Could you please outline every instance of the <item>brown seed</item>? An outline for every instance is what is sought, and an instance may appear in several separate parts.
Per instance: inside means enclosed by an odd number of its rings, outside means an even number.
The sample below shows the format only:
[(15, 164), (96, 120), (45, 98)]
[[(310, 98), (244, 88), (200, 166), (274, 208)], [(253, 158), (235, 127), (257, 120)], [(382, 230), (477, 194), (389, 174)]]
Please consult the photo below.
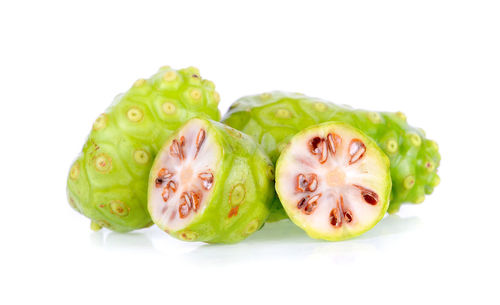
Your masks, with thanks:
[(297, 180), (296, 191), (300, 192), (304, 192), (306, 191), (310, 192), (314, 192), (316, 189), (318, 185), (317, 176), (316, 174), (309, 174), (307, 178), (304, 174), (300, 174), (297, 176)]
[(191, 190), (190, 194), (192, 205), (194, 211), (197, 212), (200, 206), (200, 196), (196, 193), (192, 191)]
[(198, 175), (198, 177), (202, 180), (202, 184), (205, 189), (208, 190), (212, 187), (214, 178), (212, 173), (208, 172), (203, 172)]
[(351, 157), (349, 162), (349, 166), (350, 165), (360, 160), (364, 155), (366, 151), (366, 147), (362, 141), (358, 139), (353, 139), (350, 144), (349, 147), (349, 154)]
[(340, 195), (340, 201), (337, 201), (337, 205), (340, 211), (340, 214), (342, 215), (344, 214), (343, 210), (344, 212), (344, 200), (342, 195)]
[(330, 224), (336, 227), (341, 227), (344, 219), (346, 219), (343, 217), (347, 217), (346, 222), (348, 223), (352, 221), (352, 213), (348, 210), (347, 209), (344, 213), (344, 200), (342, 195), (340, 195), (340, 198), (336, 202), (337, 207), (331, 210), (329, 221), (330, 219)]
[(366, 203), (370, 204), (371, 205), (375, 205), (377, 204), (379, 199), (377, 194), (371, 190), (370, 190), (358, 185), (352, 185), (357, 188), (361, 191), (361, 195)]
[(313, 214), (311, 213), (316, 209), (317, 205), (317, 202), (315, 202), (308, 204), (304, 209), (304, 213), (307, 215)]
[(169, 191), (172, 190), (175, 194), (177, 186), (175, 182), (170, 180), (164, 188), (162, 192), (162, 197), (165, 202), (168, 201), (169, 197)]
[(173, 176), (171, 173), (170, 174), (166, 168), (161, 168), (159, 171), (155, 180), (155, 186), (158, 188), (162, 185), (165, 180), (172, 177)]
[(322, 195), (321, 193), (319, 194), (317, 194), (311, 197), (307, 202), (308, 203), (314, 202), (318, 200)]
[(318, 200), (321, 196), (321, 194), (316, 194), (308, 199), (306, 203), (307, 204), (304, 209), (304, 213), (307, 215), (308, 215), (312, 214), (317, 207), (318, 205)]
[(181, 197), (182, 203), (181, 205), (186, 204), (189, 210), (194, 210), (195, 212), (199, 209), (200, 205), (200, 198), (199, 194), (193, 191), (188, 191), (190, 192), (184, 192)]
[(330, 224), (336, 227), (340, 227), (341, 225), (341, 219), (339, 219), (339, 212), (337, 208), (333, 208), (335, 209), (332, 209), (329, 216)]
[(334, 157), (336, 152), (336, 147), (333, 135), (330, 132), (327, 137), (328, 148)]
[(190, 211), (192, 208), (192, 202), (188, 192), (184, 192), (182, 195), (181, 199), (183, 203), (186, 203)]
[(344, 218), (348, 224), (349, 223), (352, 222), (353, 217), (352, 216), (352, 212), (350, 210), (346, 210), (344, 213)]
[(311, 174), (309, 177), (307, 190), (310, 192), (314, 192), (317, 188), (318, 185), (317, 176), (316, 174)]
[[(183, 160), (184, 157), (183, 154), (181, 147), (182, 147), (182, 143), (180, 145), (179, 141), (176, 140), (178, 139), (174, 139), (171, 146), (170, 147), (170, 154), (175, 157), (180, 158), (178, 159)], [(181, 141), (183, 140), (183, 136), (181, 139)]]
[(322, 164), (326, 162), (328, 158), (328, 150), (326, 141), (322, 140), (320, 145), (321, 147), (321, 155), (319, 161)]
[(340, 145), (342, 141), (341, 137), (334, 133), (329, 133), (327, 136), (327, 141), (328, 147), (333, 156), (335, 156), (337, 150), (337, 146), (339, 146)]
[(179, 142), (180, 148), (180, 152), (182, 156), (183, 160), (185, 156), (184, 154), (185, 138), (184, 136), (181, 136)]
[(306, 206), (306, 197), (303, 198), (298, 202), (297, 207), (299, 210)]
[(300, 173), (297, 177), (297, 183), (296, 190), (300, 192), (304, 192), (306, 189), (308, 185), (307, 179), (306, 179), (305, 175), (301, 174)]
[(205, 134), (206, 136), (205, 130), (201, 129), (200, 130), (197, 136), (196, 141), (196, 149), (195, 158), (196, 158), (199, 151), (201, 147), (205, 140)]
[(183, 202), (179, 207), (179, 210), (178, 208), (180, 218), (184, 218), (188, 216), (190, 211), (190, 209), (187, 202)]
[(177, 188), (177, 186), (175, 182), (173, 181), (169, 181), (167, 185), (167, 187), (175, 193)]
[(309, 141), (309, 145), (311, 153), (315, 155), (319, 154), (321, 153), (321, 149), (320, 147), (321, 143), (323, 140), (319, 137), (315, 137)]
[(319, 155), (319, 161), (321, 164), (325, 163), (328, 157), (328, 146), (325, 140), (319, 137), (315, 137), (309, 141), (309, 145), (310, 151), (313, 155)]

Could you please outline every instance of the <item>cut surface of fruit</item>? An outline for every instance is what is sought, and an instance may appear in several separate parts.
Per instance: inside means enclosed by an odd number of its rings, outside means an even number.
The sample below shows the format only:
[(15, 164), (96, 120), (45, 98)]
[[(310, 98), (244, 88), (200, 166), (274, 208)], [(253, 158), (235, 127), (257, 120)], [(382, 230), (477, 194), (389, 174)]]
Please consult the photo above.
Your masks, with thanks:
[(148, 199), (148, 209), (153, 221), (163, 230), (177, 238), (188, 241), (203, 241), (213, 243), (232, 243), (244, 239), (263, 225), (269, 214), (269, 207), (273, 197), (273, 178), (272, 163), (251, 138), (225, 125), (210, 120), (194, 118), (190, 120), (173, 134), (165, 143), (157, 156), (150, 173)]
[(306, 231), (311, 237), (329, 240), (341, 240), (357, 236), (373, 227), (384, 215), (387, 210), (391, 185), (389, 161), (373, 140), (358, 130), (342, 123), (325, 123), (307, 128), (293, 137), (290, 143), (283, 151), (277, 162), (276, 173), (276, 190), (285, 210), (293, 222)]
[(221, 158), (221, 148), (211, 134), (207, 134), (206, 127), (202, 120), (195, 120), (190, 124), (185, 126), (178, 132), (179, 136), (167, 142), (166, 147), (167, 153), (161, 154), (156, 162), (160, 167), (153, 167), (152, 175), (154, 179), (153, 186), (150, 191), (150, 212), (154, 222), (166, 230), (173, 231), (183, 228), (195, 217), (205, 209), (206, 203), (211, 196), (217, 182), (214, 175)]

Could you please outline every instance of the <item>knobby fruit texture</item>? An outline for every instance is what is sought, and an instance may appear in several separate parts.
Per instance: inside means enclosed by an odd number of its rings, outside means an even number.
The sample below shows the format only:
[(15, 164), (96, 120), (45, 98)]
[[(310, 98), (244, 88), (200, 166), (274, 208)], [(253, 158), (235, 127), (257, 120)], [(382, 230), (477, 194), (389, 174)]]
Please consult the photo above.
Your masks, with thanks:
[[(392, 183), (391, 201), (388, 212), (393, 213), (398, 211), (403, 202), (422, 203), (426, 194), (431, 194), (440, 181), (437, 172), (440, 160), (437, 143), (425, 138), (424, 130), (409, 126), (403, 113), (376, 112), (354, 109), (344, 106), (340, 106), (321, 99), (306, 96), (301, 94), (276, 91), (242, 98), (233, 103), (228, 112), (223, 119), (223, 122), (251, 136), (259, 142), (264, 150), (275, 163), (281, 151), (295, 134), (306, 127), (320, 123), (332, 121), (344, 122), (359, 129), (374, 140), (390, 159)], [(273, 204), (273, 211), (270, 217), (270, 221), (287, 218), (278, 199)]]
[(293, 222), (306, 231), (311, 237), (335, 241), (347, 239), (357, 236), (370, 229), (384, 216), (388, 207), (391, 188), (390, 161), (373, 140), (360, 131), (345, 123), (329, 122), (306, 128), (294, 136), (281, 153), (276, 164), (276, 191), (287, 214)]
[(155, 159), (149, 179), (148, 208), (153, 221), (163, 230), (177, 238), (188, 241), (202, 241), (212, 243), (232, 243), (240, 241), (262, 227), (269, 215), (274, 195), (274, 180), (273, 165), (270, 160), (252, 138), (226, 125), (206, 119), (195, 118), (190, 120), (169, 137)]
[(195, 116), (203, 116), (216, 120), (220, 118), (218, 108), (219, 96), (212, 81), (201, 79), (198, 69), (191, 67), (179, 70), (175, 70), (167, 66), (162, 68), (150, 78), (137, 80), (128, 91), (117, 96), (111, 106), (97, 118), (80, 155), (71, 167), (67, 182), (68, 201), (72, 207), (92, 220), (91, 229), (97, 230), (104, 226), (115, 231), (123, 232), (146, 227), (152, 224), (147, 208), (147, 187), (149, 172), (156, 154), (168, 136), (187, 120)]

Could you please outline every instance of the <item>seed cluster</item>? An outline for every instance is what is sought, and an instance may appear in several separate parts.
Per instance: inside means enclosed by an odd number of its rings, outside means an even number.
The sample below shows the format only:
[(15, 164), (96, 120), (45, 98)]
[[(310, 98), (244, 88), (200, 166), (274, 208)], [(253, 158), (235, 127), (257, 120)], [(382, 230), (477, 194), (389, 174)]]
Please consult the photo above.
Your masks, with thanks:
[[(205, 141), (206, 133), (205, 129), (200, 129), (197, 135), (195, 145), (195, 154), (192, 160), (186, 160), (186, 154), (185, 150), (186, 140), (184, 136), (182, 136), (178, 139), (173, 139), (169, 149), (170, 156), (177, 160), (178, 163), (186, 162), (187, 163), (195, 161)], [(155, 188), (163, 188), (161, 196), (164, 202), (167, 203), (171, 197), (171, 195), (176, 193), (179, 181), (176, 182), (176, 171), (165, 168), (161, 168), (158, 172), (155, 179)], [(188, 190), (181, 193), (178, 209), (178, 214), (181, 219), (186, 218), (191, 212), (195, 213), (199, 210), (201, 201), (203, 197), (202, 191), (198, 190)], [(203, 189), (207, 191), (211, 189), (214, 182), (214, 175), (209, 171), (199, 173), (196, 177), (201, 183)], [(162, 211), (165, 213), (167, 209), (168, 205), (165, 205)]]
[[(306, 173), (308, 174), (299, 173), (296, 178), (295, 192), (300, 193), (305, 193), (305, 196), (300, 199), (297, 204), (297, 208), (307, 215), (311, 215), (319, 205), (319, 201), (323, 194), (315, 192), (320, 182), (316, 173)], [(329, 133), (324, 138), (317, 136), (312, 138), (307, 142), (310, 153), (317, 158), (321, 166), (332, 166), (325, 164), (329, 157), (334, 158), (339, 151), (342, 144), (342, 137), (335, 133)], [(341, 193), (335, 203), (335, 207), (331, 211), (329, 215), (329, 221), (332, 226), (337, 227), (341, 227), (343, 223), (351, 223), (353, 219), (353, 213), (349, 209), (345, 207), (343, 195)], [(361, 139), (352, 139), (349, 144), (347, 149), (348, 159), (348, 167), (362, 160), (366, 152), (366, 146)], [(360, 191), (362, 200), (370, 205), (376, 205), (378, 201), (378, 196), (375, 192), (356, 184), (350, 186), (346, 185), (342, 185), (342, 187), (353, 187)]]

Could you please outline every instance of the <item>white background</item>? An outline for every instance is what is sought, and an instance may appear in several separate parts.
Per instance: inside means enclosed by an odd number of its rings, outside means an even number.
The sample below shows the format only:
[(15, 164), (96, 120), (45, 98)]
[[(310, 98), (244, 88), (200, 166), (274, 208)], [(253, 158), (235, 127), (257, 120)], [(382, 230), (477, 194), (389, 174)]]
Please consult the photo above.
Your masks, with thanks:
[[(290, 1), (142, 1), (134, 3), (123, 1), (2, 1), (0, 5), (0, 203), (0, 304), (153, 304), (217, 303), (252, 304), (287, 303), (314, 304), (433, 304), (439, 302), (499, 303), (500, 179), (499, 163), (500, 41), (500, 7), (498, 1), (304, 1), (301, 5)], [(335, 243), (312, 240), (292, 224), (286, 222), (269, 225), (240, 244), (217, 246), (177, 241), (155, 227), (127, 234), (89, 231), (89, 220), (73, 211), (66, 202), (65, 181), (71, 163), (80, 150), (95, 118), (106, 108), (116, 94), (127, 90), (137, 78), (151, 76), (162, 64), (176, 67), (197, 66), (203, 77), (214, 81), (222, 98), (221, 113), (238, 97), (276, 89), (296, 91), (365, 109), (405, 112), (411, 124), (426, 129), (428, 137), (438, 141), (443, 161), (439, 170), (442, 183), (422, 205), (404, 206), (398, 215), (385, 218), (373, 229), (358, 239)]]

